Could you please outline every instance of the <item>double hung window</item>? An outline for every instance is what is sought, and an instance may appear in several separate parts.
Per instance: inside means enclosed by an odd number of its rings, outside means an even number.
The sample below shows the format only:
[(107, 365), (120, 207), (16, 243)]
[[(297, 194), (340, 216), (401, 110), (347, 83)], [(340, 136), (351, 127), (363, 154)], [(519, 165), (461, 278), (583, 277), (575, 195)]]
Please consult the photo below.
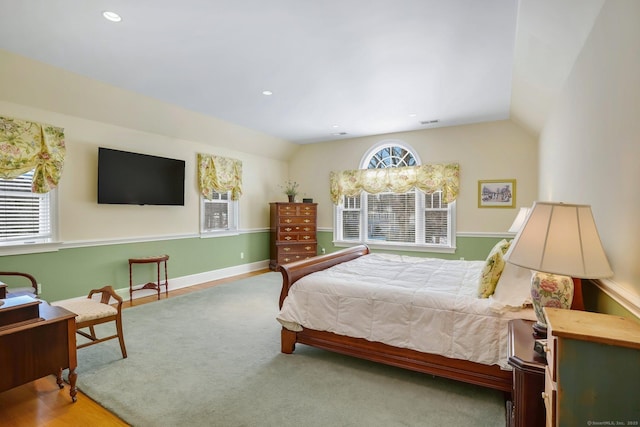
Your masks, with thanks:
[[(455, 248), (455, 201), (448, 203), (443, 199), (442, 190), (428, 194), (419, 189), (413, 188), (401, 193), (391, 191), (375, 193), (364, 192), (355, 196), (343, 196), (342, 203), (335, 207), (334, 236), (337, 243), (364, 243), (370, 245), (402, 249), (421, 248), (437, 251), (447, 251)], [(393, 141), (376, 146), (362, 158), (361, 169), (376, 169), (415, 166), (421, 165), (416, 153), (408, 146), (398, 141)]]
[(32, 192), (33, 170), (13, 179), (0, 179), (0, 245), (22, 244), (29, 243), (48, 243), (54, 239), (56, 224), (54, 220), (56, 189), (42, 194)]
[(211, 200), (201, 196), (201, 233), (205, 235), (210, 235), (232, 233), (237, 232), (238, 222), (238, 201), (232, 200), (230, 191), (220, 193), (213, 191)]

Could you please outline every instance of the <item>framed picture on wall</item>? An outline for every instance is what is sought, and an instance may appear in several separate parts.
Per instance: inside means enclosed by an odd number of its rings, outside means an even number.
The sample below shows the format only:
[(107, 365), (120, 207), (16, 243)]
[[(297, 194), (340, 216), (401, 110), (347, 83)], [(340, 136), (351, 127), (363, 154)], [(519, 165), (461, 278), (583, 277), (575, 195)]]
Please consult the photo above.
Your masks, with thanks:
[(478, 180), (478, 208), (515, 208), (516, 192), (516, 179), (503, 179), (501, 180)]

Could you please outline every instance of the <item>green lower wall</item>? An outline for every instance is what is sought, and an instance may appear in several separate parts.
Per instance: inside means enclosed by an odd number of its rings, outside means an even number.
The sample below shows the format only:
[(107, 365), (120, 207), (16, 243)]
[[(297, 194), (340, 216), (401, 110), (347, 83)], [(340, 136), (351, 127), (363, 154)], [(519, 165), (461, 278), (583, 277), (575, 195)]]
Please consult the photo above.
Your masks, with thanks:
[(624, 317), (635, 321), (640, 324), (640, 319), (612, 298), (593, 282), (589, 280), (583, 280), (582, 283), (583, 296), (585, 308), (588, 311), (603, 313)]
[[(169, 278), (186, 276), (269, 259), (269, 233), (265, 231), (231, 236), (211, 238), (190, 238), (148, 242), (105, 245), (62, 249), (54, 252), (4, 256), (0, 256), (0, 271), (17, 271), (31, 273), (42, 286), (41, 298), (48, 301), (53, 301), (86, 295), (89, 290), (111, 284), (116, 289), (128, 287), (129, 281), (128, 258), (166, 254), (170, 256), (167, 266)], [(156, 264), (138, 264), (133, 266), (133, 283), (137, 284), (156, 280)], [(0, 280), (9, 281), (9, 277), (0, 277)], [(242, 251), (245, 258), (239, 257)]]

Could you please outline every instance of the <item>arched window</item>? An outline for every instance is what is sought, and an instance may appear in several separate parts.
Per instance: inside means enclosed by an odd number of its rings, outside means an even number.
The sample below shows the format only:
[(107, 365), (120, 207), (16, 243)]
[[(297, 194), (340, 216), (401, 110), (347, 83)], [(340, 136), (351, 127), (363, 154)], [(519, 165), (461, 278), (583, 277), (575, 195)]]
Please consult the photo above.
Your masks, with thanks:
[[(375, 194), (363, 193), (354, 197), (344, 196), (344, 202), (335, 208), (336, 212), (334, 235), (337, 242), (350, 243), (365, 243), (371, 246), (400, 246), (404, 249), (417, 248), (428, 248), (432, 250), (448, 251), (455, 248), (455, 228), (453, 222), (455, 215), (455, 202), (446, 203), (443, 199), (441, 190), (428, 195), (417, 189), (412, 189), (405, 193), (386, 192)], [(374, 169), (396, 167), (418, 166), (422, 163), (414, 149), (401, 141), (393, 140), (380, 142), (370, 149), (363, 157), (360, 164), (360, 169)]]

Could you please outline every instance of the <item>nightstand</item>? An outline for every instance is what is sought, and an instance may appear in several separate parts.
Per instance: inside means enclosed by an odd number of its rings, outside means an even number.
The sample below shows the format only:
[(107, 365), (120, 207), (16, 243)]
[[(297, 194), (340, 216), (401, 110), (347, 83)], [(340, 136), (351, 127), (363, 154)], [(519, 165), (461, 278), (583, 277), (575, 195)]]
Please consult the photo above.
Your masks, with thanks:
[(544, 400), (547, 409), (548, 425), (554, 427), (600, 425), (613, 425), (636, 426), (640, 424), (640, 399), (637, 394), (640, 381), (640, 325), (631, 319), (605, 314), (572, 310), (564, 310), (544, 307), (548, 327), (547, 346), (547, 358), (548, 362)]
[(534, 340), (532, 327), (534, 322), (520, 319), (509, 320), (508, 351), (508, 363), (513, 369), (513, 380), (512, 401), (507, 403), (507, 427), (532, 427), (545, 425), (545, 409), (541, 394), (544, 390), (546, 361), (543, 357), (534, 351)]

